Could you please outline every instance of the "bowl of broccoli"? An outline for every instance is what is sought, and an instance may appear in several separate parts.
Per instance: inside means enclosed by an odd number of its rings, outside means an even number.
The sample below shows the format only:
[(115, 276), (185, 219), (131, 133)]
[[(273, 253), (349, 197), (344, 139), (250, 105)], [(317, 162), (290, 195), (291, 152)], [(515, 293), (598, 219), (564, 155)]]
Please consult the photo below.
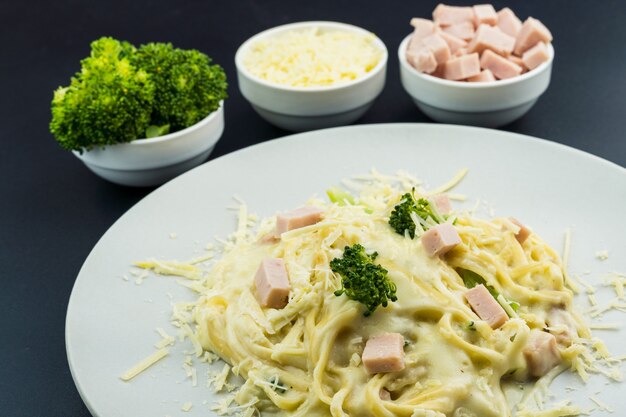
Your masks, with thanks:
[(129, 43), (107, 37), (92, 42), (90, 55), (81, 61), (81, 70), (73, 76), (69, 86), (57, 88), (51, 104), (52, 118), (49, 129), (61, 147), (74, 153), (93, 172), (103, 178), (115, 183), (132, 186), (152, 186), (161, 184), (205, 161), (221, 136), (224, 128), (223, 104), (227, 96), (226, 76), (221, 66), (212, 64), (208, 56), (196, 50), (181, 50), (168, 43), (151, 43), (136, 47)]

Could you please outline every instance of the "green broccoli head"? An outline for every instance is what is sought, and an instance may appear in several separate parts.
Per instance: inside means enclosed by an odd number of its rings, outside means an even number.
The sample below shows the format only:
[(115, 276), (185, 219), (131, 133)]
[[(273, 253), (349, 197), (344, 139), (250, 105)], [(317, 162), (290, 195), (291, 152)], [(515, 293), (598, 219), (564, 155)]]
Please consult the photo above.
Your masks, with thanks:
[[(416, 226), (412, 218), (412, 213), (414, 213), (419, 217), (425, 221), (434, 224), (442, 223), (445, 219), (441, 216), (429, 201), (423, 198), (415, 199), (413, 190), (409, 193), (405, 193), (401, 198), (399, 203), (395, 206), (390, 215), (389, 224), (397, 233), (403, 235), (406, 230), (411, 238), (415, 238)], [(427, 230), (429, 226), (425, 226), (424, 229)]]
[(345, 293), (349, 298), (363, 304), (368, 308), (363, 315), (368, 316), (374, 312), (379, 305), (386, 307), (388, 304), (388, 300), (397, 301), (396, 290), (396, 286), (388, 277), (388, 271), (380, 265), (373, 263), (377, 256), (376, 252), (370, 255), (366, 253), (365, 248), (359, 244), (344, 247), (343, 257), (331, 260), (330, 265), (331, 269), (342, 277), (342, 288), (334, 293), (337, 297)]
[(127, 42), (105, 37), (91, 43), (91, 55), (81, 61), (82, 68), (71, 80), (70, 86), (56, 89), (52, 103), (52, 119), (49, 129), (63, 148), (81, 151), (85, 149), (158, 136), (186, 128), (196, 123), (218, 108), (220, 101), (226, 98), (226, 75), (220, 66), (212, 65), (209, 57), (195, 50), (182, 50), (174, 48), (171, 44), (153, 43), (137, 48)]
[(136, 67), (141, 68), (148, 72), (155, 86), (155, 98), (152, 116), (151, 125), (169, 125), (172, 132), (183, 129), (198, 122), (217, 109), (221, 101), (227, 98), (226, 90), (227, 86), (225, 73), (219, 65), (211, 65), (211, 60), (207, 55), (195, 50), (184, 50), (175, 48), (169, 43), (151, 43), (141, 46), (133, 56), (132, 61)]
[(105, 37), (91, 43), (91, 55), (81, 61), (82, 69), (72, 78), (69, 87), (61, 87), (56, 90), (52, 102), (52, 120), (49, 128), (61, 146), (66, 149), (80, 151), (94, 147), (114, 144), (144, 137), (146, 128), (149, 124), (154, 96), (154, 85), (145, 71), (139, 70), (131, 64), (129, 57), (136, 49), (130, 44)]

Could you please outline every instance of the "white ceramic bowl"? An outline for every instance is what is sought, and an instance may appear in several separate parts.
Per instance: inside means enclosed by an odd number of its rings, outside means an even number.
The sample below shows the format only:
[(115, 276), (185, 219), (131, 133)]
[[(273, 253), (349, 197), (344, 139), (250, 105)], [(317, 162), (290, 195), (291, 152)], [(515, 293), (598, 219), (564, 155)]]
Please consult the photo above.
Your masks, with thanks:
[(489, 127), (498, 127), (509, 123), (523, 116), (546, 90), (550, 81), (554, 51), (553, 46), (549, 46), (550, 59), (531, 71), (510, 79), (487, 82), (472, 83), (447, 80), (419, 72), (410, 65), (405, 57), (411, 34), (403, 40), (398, 49), (401, 83), (420, 110), (433, 120), (445, 123), (462, 124)]
[(253, 75), (246, 69), (243, 60), (254, 42), (296, 29), (315, 27), (325, 30), (341, 30), (367, 34), (371, 33), (364, 29), (348, 24), (324, 21), (307, 21), (279, 26), (262, 32), (250, 38), (239, 47), (235, 57), (239, 88), (244, 97), (250, 102), (257, 113), (267, 121), (281, 128), (292, 131), (303, 131), (350, 124), (358, 119), (366, 112), (383, 89), (385, 82), (388, 53), (384, 44), (379, 38), (375, 38), (375, 43), (383, 52), (380, 62), (367, 75), (350, 82), (333, 86), (309, 87), (292, 87), (269, 82)]
[(123, 143), (90, 150), (81, 153), (74, 151), (75, 155), (92, 171), (99, 176), (114, 183), (130, 186), (153, 186), (161, 184), (204, 162), (211, 152), (224, 131), (224, 113), (223, 101), (218, 109), (196, 124), (180, 131), (154, 138), (134, 140), (128, 143)]

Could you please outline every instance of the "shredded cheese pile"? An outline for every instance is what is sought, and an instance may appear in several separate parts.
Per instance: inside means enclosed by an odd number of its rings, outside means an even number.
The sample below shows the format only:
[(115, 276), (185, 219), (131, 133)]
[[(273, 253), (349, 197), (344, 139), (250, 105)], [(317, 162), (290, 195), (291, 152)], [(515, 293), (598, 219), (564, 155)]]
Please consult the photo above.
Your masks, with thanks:
[(375, 68), (382, 58), (383, 53), (380, 47), (375, 44), (375, 37), (371, 34), (363, 34), (351, 31), (331, 30), (314, 28), (302, 30), (292, 30), (254, 42), (244, 58), (244, 65), (252, 74), (264, 80), (281, 85), (296, 87), (330, 86), (351, 81), (362, 77)]

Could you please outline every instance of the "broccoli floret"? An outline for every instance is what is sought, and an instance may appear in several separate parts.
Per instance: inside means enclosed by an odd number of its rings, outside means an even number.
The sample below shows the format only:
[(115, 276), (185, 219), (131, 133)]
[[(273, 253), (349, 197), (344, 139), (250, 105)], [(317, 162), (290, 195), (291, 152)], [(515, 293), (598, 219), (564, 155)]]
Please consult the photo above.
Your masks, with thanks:
[[(427, 200), (423, 198), (415, 199), (414, 193), (414, 189), (409, 193), (405, 193), (401, 198), (400, 202), (395, 206), (390, 215), (389, 224), (398, 234), (404, 235), (406, 230), (411, 238), (415, 238), (416, 225), (412, 218), (412, 213), (423, 219), (426, 223), (437, 224), (445, 222), (445, 218), (438, 213), (436, 207)], [(428, 230), (429, 226), (422, 226), (423, 230)]]
[(218, 108), (220, 101), (226, 98), (226, 75), (219, 65), (210, 65), (211, 61), (207, 55), (195, 50), (183, 50), (175, 48), (170, 44), (154, 43), (144, 45), (137, 49), (129, 43), (105, 37), (91, 43), (91, 56), (81, 61), (82, 69), (72, 78), (69, 87), (61, 87), (55, 91), (52, 103), (52, 120), (49, 128), (64, 149), (81, 151), (90, 148), (158, 136), (183, 129), (196, 123)]
[(66, 149), (80, 151), (98, 146), (104, 146), (144, 137), (146, 129), (150, 122), (151, 110), (154, 99), (154, 85), (146, 72), (130, 64), (129, 57), (136, 50), (131, 44), (104, 37), (91, 43), (91, 55), (81, 61), (82, 69), (72, 78), (69, 87), (60, 87), (55, 91), (52, 103), (52, 120), (49, 128), (61, 146)]
[(227, 98), (226, 90), (227, 86), (225, 73), (219, 65), (211, 65), (211, 60), (207, 55), (195, 50), (184, 50), (175, 48), (169, 43), (150, 43), (141, 46), (133, 56), (132, 60), (137, 67), (143, 69), (149, 74), (155, 86), (155, 100), (151, 120), (151, 124), (158, 126), (169, 125), (172, 132), (186, 128), (198, 122), (217, 109), (221, 101)]
[(345, 293), (351, 299), (364, 304), (368, 310), (364, 312), (364, 316), (368, 316), (375, 311), (379, 304), (386, 308), (389, 299), (393, 302), (397, 301), (396, 290), (396, 286), (388, 277), (388, 271), (380, 265), (375, 264), (374, 261), (379, 254), (375, 252), (368, 256), (363, 246), (359, 244), (344, 247), (343, 258), (335, 258), (330, 263), (331, 270), (342, 277), (342, 288), (334, 293), (337, 297)]

